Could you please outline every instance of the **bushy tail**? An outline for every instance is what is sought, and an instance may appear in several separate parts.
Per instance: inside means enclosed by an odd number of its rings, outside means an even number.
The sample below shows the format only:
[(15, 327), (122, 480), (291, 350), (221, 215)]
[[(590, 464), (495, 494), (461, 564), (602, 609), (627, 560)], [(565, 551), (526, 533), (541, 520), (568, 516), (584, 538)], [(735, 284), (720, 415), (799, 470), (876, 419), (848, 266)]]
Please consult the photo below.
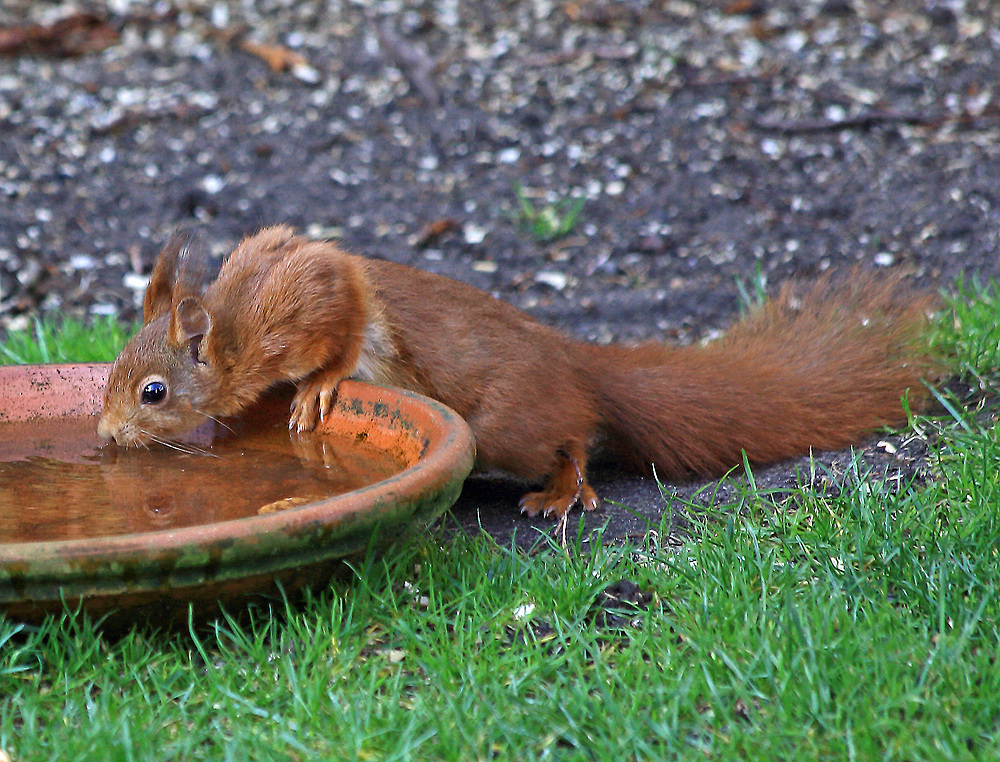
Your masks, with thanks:
[(901, 400), (905, 394), (914, 410), (928, 397), (922, 379), (935, 370), (926, 341), (928, 314), (936, 302), (931, 294), (906, 292), (896, 276), (881, 276), (878, 281), (855, 272), (847, 282), (836, 287), (825, 277), (798, 296), (793, 286), (786, 286), (779, 295), (738, 322), (722, 339), (697, 347), (668, 347), (659, 345), (591, 347), (589, 363), (600, 368), (594, 392), (601, 402), (603, 422), (611, 447), (641, 469), (653, 464), (662, 478), (677, 479), (720, 474), (741, 463), (743, 450), (752, 464), (763, 464), (818, 450), (842, 449), (881, 426), (903, 424), (907, 418)]

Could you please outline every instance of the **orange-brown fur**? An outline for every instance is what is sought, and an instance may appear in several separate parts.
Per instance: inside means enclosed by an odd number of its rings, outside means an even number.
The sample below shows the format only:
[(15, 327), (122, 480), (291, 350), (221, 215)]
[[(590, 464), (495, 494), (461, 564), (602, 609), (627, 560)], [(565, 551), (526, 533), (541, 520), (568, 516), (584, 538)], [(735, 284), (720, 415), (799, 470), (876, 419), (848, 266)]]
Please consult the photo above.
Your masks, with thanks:
[[(799, 296), (787, 286), (777, 299), (750, 313), (723, 338), (702, 347), (592, 345), (575, 341), (468, 285), (398, 264), (346, 255), (331, 244), (294, 237), (290, 228), (279, 225), (246, 239), (237, 247), (201, 300), (213, 326), (200, 347), (207, 361), (188, 370), (215, 377), (197, 387), (196, 413), (182, 415), (193, 428), (203, 415), (231, 415), (251, 404), (267, 387), (282, 379), (299, 382), (290, 425), (299, 430), (311, 428), (326, 410), (340, 380), (350, 375), (413, 389), (444, 402), (466, 418), (476, 435), (479, 462), (544, 484), (542, 491), (525, 495), (521, 506), (528, 512), (561, 515), (577, 502), (594, 509), (598, 499), (586, 481), (587, 459), (598, 444), (604, 446), (629, 466), (675, 479), (718, 474), (741, 463), (744, 451), (751, 464), (771, 462), (813, 450), (850, 445), (877, 427), (905, 422), (901, 397), (908, 393), (914, 406), (926, 397), (921, 379), (932, 367), (921, 338), (933, 300), (926, 294), (902, 293), (898, 276), (856, 277), (836, 288), (823, 278)], [(144, 338), (141, 331), (115, 364), (105, 401), (105, 436), (127, 404), (124, 377), (138, 384), (137, 366), (183, 367), (184, 347), (170, 349), (172, 329), (161, 329)], [(169, 246), (147, 293), (147, 325), (175, 312), (188, 287), (169, 265)], [(149, 301), (168, 301), (172, 309), (149, 310)], [(162, 433), (176, 435), (173, 422)]]

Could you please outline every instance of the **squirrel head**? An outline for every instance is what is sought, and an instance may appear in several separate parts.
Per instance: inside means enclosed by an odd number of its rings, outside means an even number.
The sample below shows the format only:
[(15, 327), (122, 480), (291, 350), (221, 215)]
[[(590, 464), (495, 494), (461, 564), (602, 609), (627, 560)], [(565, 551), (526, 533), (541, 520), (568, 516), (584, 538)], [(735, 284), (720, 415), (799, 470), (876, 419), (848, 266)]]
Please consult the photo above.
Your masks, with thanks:
[(212, 402), (218, 394), (218, 369), (214, 367), (211, 349), (212, 319), (201, 298), (201, 282), (205, 267), (205, 258), (187, 234), (175, 234), (160, 255), (154, 268), (144, 301), (144, 325), (120, 353), (111, 370), (105, 393), (97, 434), (126, 447), (176, 438), (195, 428), (211, 415)]

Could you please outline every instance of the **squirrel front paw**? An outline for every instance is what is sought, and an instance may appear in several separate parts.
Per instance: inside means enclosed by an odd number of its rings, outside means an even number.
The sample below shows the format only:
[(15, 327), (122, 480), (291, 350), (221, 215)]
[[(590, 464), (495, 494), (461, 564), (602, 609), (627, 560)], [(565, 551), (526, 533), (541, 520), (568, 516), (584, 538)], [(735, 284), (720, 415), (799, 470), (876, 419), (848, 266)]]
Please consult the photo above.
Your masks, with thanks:
[(324, 378), (314, 378), (300, 382), (291, 404), (291, 409), (288, 427), (290, 431), (302, 432), (313, 430), (328, 414), (332, 408), (335, 400), (340, 379), (332, 380)]

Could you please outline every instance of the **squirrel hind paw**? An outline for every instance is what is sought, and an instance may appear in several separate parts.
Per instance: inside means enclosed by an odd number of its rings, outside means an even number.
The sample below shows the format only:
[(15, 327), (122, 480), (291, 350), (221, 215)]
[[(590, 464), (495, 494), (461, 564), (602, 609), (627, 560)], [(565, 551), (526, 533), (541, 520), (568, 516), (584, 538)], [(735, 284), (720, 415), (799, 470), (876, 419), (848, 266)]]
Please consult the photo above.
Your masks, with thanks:
[(527, 493), (519, 500), (520, 511), (530, 517), (541, 515), (549, 518), (560, 519), (578, 503), (587, 511), (593, 511), (598, 507), (599, 499), (595, 492), (585, 481), (571, 491), (563, 491), (556, 488), (547, 488), (541, 491)]

